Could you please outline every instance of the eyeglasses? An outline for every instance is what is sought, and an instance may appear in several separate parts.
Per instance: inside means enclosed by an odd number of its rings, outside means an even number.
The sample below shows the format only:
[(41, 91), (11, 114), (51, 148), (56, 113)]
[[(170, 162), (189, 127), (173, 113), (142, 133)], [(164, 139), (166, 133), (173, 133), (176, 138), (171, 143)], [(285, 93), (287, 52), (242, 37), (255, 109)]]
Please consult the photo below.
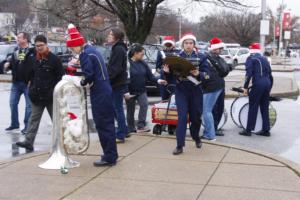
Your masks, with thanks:
[(41, 48), (47, 45), (45, 44), (38, 44), (40, 45), (35, 45), (36, 48)]

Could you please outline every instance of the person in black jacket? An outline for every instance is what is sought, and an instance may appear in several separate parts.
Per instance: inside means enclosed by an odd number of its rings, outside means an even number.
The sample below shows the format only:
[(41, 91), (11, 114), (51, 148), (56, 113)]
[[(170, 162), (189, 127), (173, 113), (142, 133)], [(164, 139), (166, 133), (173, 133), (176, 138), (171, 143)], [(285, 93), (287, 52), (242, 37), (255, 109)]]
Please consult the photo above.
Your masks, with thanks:
[(203, 118), (205, 126), (204, 132), (202, 138), (207, 140), (214, 141), (216, 140), (216, 132), (213, 114), (212, 113), (214, 107), (219, 97), (222, 93), (224, 91), (225, 85), (224, 77), (229, 73), (229, 70), (224, 68), (224, 66), (228, 68), (224, 60), (220, 57), (218, 55), (222, 50), (225, 46), (223, 42), (218, 38), (213, 38), (210, 42), (210, 52), (207, 56), (208, 62), (210, 67), (208, 68), (210, 76), (208, 80), (204, 82), (202, 87), (204, 92), (203, 99)]
[(123, 101), (124, 95), (127, 90), (127, 81), (128, 83), (127, 76), (127, 47), (123, 40), (124, 40), (124, 34), (121, 30), (117, 29), (112, 29), (108, 37), (108, 43), (113, 44), (110, 58), (108, 64), (108, 72), (113, 91), (114, 114), (117, 121), (118, 126), (116, 130), (116, 141), (119, 143), (125, 143), (125, 137), (130, 137), (128, 130), (125, 118), (124, 110), (123, 105)]
[(38, 129), (39, 125), (44, 109), (46, 108), (52, 120), (53, 92), (56, 85), (61, 79), (64, 74), (64, 69), (61, 62), (57, 56), (50, 52), (47, 45), (47, 41), (46, 37), (42, 35), (38, 35), (35, 39), (36, 56), (33, 59), (33, 66), (29, 77), (30, 81), (29, 92), (29, 96), (32, 103), (32, 113), (30, 119), (29, 118), (28, 130), (25, 141), (16, 143), (17, 146), (24, 148), (29, 152), (34, 150), (33, 146), (34, 142)]
[(11, 131), (18, 130), (20, 125), (19, 126), (18, 106), (20, 99), (21, 95), (24, 94), (26, 106), (25, 106), (24, 129), (21, 130), (22, 134), (25, 134), (28, 126), (28, 122), (31, 112), (31, 105), (30, 100), (28, 94), (28, 73), (30, 70), (32, 64), (31, 62), (33, 54), (34, 49), (29, 47), (29, 43), (30, 39), (29, 34), (24, 32), (20, 32), (17, 36), (18, 47), (14, 51), (11, 58), (4, 65), (4, 71), (11, 70), (12, 72), (12, 86), (10, 96), (11, 121), (11, 123), (9, 127), (4, 130)]
[[(139, 44), (134, 44), (131, 48), (128, 54), (130, 65), (129, 73), (130, 77), (129, 89), (130, 97), (126, 94), (127, 112), (127, 119), (128, 127), (130, 132), (135, 132), (140, 133), (144, 132), (148, 132), (151, 130), (146, 127), (146, 119), (148, 107), (147, 93), (146, 88), (146, 81), (148, 80), (159, 84), (166, 85), (167, 82), (164, 80), (156, 78), (152, 73), (149, 67), (143, 60), (145, 52), (143, 46)], [(137, 127), (137, 131), (136, 131), (135, 126), (134, 114), (136, 101), (137, 101), (140, 107), (139, 111)]]

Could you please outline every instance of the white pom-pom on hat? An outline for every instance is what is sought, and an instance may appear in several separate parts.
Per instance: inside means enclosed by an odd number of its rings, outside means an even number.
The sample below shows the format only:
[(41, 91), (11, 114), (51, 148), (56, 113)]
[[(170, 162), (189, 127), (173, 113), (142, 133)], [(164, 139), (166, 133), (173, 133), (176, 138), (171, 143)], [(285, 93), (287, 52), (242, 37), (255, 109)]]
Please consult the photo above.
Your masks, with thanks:
[(68, 29), (75, 28), (74, 23), (73, 25), (72, 23), (68, 25)]

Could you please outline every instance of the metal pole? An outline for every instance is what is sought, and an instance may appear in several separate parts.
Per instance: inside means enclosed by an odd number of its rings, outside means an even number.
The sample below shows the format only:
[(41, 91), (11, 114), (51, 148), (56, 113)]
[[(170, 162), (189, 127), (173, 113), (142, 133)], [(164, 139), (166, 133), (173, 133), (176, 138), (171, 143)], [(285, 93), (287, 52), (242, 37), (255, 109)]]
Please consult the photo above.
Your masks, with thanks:
[[(261, 3), (261, 8), (262, 20), (266, 20), (266, 0), (262, 0)], [(262, 35), (261, 33), (260, 38), (260, 43), (262, 52), (264, 53), (265, 49), (265, 35)]]
[(179, 15), (179, 39), (181, 39), (182, 35), (182, 17), (181, 10), (179, 7), (178, 11)]
[(280, 55), (282, 49), (283, 41), (283, 12), (284, 0), (282, 0), (281, 9), (282, 9), (280, 15), (280, 29), (279, 44), (279, 48), (278, 55)]

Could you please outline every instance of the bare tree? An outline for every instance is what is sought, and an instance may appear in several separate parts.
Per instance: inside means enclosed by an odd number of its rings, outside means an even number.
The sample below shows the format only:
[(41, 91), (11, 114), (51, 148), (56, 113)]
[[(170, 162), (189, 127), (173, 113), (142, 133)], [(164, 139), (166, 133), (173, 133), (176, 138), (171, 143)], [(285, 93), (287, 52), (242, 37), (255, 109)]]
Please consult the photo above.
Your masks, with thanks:
[[(157, 7), (165, 0), (121, 0), (123, 1), (117, 0), (89, 0), (97, 6), (113, 14), (117, 15), (122, 22), (124, 26), (125, 31), (130, 42), (135, 42), (144, 43), (151, 30), (152, 24), (153, 26), (153, 21), (156, 15)], [(191, 2), (194, 1), (210, 3), (213, 3), (219, 6), (232, 7), (245, 7), (241, 0), (190, 0)], [(186, 1), (182, 1), (182, 3), (186, 3)]]
[(200, 37), (207, 41), (214, 37), (218, 37), (222, 38), (225, 42), (236, 42), (244, 46), (250, 46), (251, 42), (258, 41), (259, 39), (260, 19), (260, 15), (244, 12), (240, 13), (226, 12), (219, 12), (202, 18), (200, 24), (199, 29)]

